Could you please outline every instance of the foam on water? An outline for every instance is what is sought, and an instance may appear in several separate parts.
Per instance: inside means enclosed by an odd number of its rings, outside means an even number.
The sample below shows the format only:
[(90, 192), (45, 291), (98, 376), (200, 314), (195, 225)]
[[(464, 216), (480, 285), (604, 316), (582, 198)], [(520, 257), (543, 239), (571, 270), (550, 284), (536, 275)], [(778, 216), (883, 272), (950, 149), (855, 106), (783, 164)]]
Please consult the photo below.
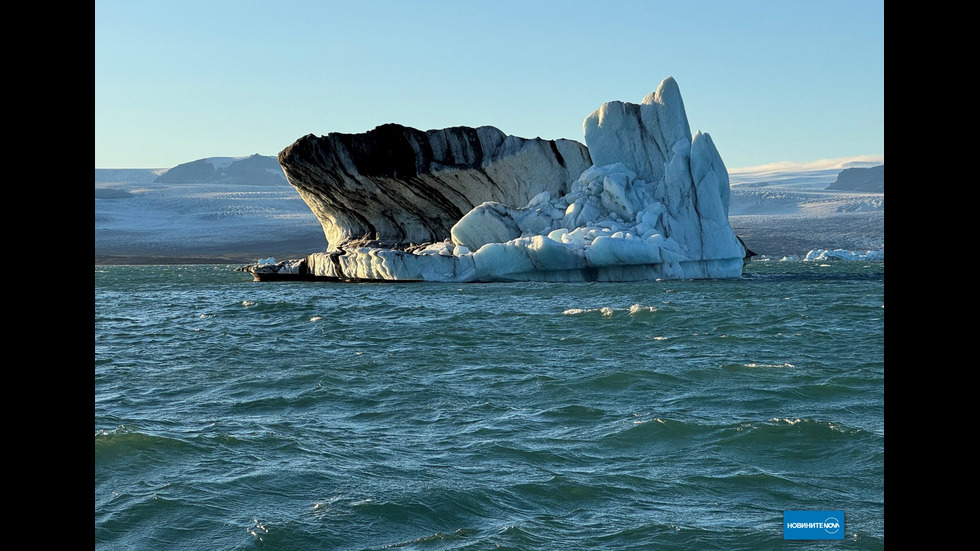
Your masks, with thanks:
[(657, 308), (652, 306), (645, 306), (638, 304), (634, 304), (627, 308), (600, 307), (596, 308), (573, 308), (565, 309), (562, 313), (565, 315), (576, 315), (594, 313), (598, 312), (604, 317), (611, 317), (618, 312), (625, 312), (632, 316), (657, 312)]

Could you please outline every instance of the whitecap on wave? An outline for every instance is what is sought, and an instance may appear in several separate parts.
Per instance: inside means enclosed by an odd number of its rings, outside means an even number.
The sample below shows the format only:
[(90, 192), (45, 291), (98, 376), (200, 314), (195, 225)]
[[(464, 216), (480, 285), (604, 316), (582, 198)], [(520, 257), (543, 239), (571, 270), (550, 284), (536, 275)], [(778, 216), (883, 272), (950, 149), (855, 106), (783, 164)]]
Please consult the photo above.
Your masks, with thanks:
[(795, 368), (795, 365), (787, 362), (776, 364), (768, 364), (762, 363), (750, 362), (748, 363), (738, 363), (722, 364), (721, 367), (726, 368)]
[(657, 311), (656, 307), (634, 304), (627, 308), (616, 308), (606, 307), (582, 309), (583, 308), (571, 308), (563, 311), (563, 315), (573, 315), (594, 313), (598, 312), (604, 317), (611, 317), (616, 312), (627, 312), (632, 316), (648, 313), (654, 313)]

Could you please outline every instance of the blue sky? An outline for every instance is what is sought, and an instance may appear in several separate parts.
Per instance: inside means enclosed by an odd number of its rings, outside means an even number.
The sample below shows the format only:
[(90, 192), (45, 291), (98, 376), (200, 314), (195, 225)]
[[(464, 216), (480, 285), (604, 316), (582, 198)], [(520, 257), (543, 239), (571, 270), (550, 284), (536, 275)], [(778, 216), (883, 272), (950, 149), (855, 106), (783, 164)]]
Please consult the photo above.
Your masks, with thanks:
[(518, 137), (567, 138), (583, 141), (582, 120), (607, 100), (638, 102), (671, 75), (679, 85), (693, 131), (709, 132), (728, 168), (868, 155), (884, 157), (884, 0), (670, 0), (400, 0), (95, 0), (95, 168), (162, 168), (213, 156), (274, 155), (303, 135), (364, 132), (389, 121), (421, 129), (491, 125)]

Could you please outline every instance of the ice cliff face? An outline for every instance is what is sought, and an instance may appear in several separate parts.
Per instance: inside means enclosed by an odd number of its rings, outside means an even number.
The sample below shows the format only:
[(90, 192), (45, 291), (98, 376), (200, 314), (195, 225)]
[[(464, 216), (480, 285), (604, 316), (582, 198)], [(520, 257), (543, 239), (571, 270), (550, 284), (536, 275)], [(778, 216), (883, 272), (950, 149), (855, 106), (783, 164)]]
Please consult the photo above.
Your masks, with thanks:
[(288, 179), (320, 220), (330, 251), (349, 249), (356, 245), (371, 245), (402, 250), (412, 245), (442, 241), (449, 238), (452, 226), (468, 211), (487, 200), (521, 207), (540, 192), (563, 195), (578, 175), (592, 164), (587, 149), (580, 143), (568, 140), (525, 139), (507, 135), (493, 127), (460, 127), (423, 131), (394, 124), (385, 124), (363, 134), (332, 133), (324, 137), (309, 135), (299, 139), (279, 154), (279, 161)]
[(664, 209), (665, 213), (656, 229), (679, 244), (687, 260), (715, 260), (744, 255), (744, 250), (731, 229), (728, 219), (730, 184), (727, 170), (709, 134), (699, 132), (692, 136), (679, 88), (673, 78), (667, 78), (638, 105), (618, 102), (606, 103), (583, 122), (586, 140), (596, 166), (619, 162), (636, 172), (634, 187), (645, 188), (647, 195), (640, 200), (637, 209), (645, 208)]
[(852, 191), (869, 192), (884, 192), (884, 165), (877, 165), (879, 166), (864, 168), (848, 168), (841, 171), (838, 175), (837, 180), (825, 189), (830, 190)]
[(740, 277), (746, 252), (728, 223), (729, 180), (727, 171), (708, 133), (691, 133), (677, 83), (669, 77), (639, 104), (608, 102), (587, 117), (583, 124), (588, 150), (574, 141), (523, 140), (489, 127), (422, 131), (388, 124), (365, 134), (302, 138), (278, 155), (287, 177), (321, 221), (331, 249), (308, 256), (304, 273), (341, 279), (447, 281), (628, 281), (683, 278)]

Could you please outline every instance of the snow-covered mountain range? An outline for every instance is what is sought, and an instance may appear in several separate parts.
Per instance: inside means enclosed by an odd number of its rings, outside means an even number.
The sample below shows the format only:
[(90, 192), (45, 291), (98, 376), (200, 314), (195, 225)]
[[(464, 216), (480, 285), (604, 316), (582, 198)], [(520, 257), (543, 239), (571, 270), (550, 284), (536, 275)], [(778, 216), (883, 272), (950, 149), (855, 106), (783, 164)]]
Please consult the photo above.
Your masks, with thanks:
[[(242, 157), (209, 157), (166, 169), (95, 169), (95, 263), (250, 263), (262, 258), (297, 258), (326, 249), (326, 240), (317, 218), (282, 174), (274, 156), (253, 155)], [(731, 185), (729, 217), (732, 228), (753, 252), (768, 258), (803, 256), (814, 249), (866, 251), (884, 251), (884, 192), (839, 191), (831, 189), (844, 169), (876, 167), (884, 163), (883, 157), (855, 157), (802, 163), (780, 163), (729, 170)]]

